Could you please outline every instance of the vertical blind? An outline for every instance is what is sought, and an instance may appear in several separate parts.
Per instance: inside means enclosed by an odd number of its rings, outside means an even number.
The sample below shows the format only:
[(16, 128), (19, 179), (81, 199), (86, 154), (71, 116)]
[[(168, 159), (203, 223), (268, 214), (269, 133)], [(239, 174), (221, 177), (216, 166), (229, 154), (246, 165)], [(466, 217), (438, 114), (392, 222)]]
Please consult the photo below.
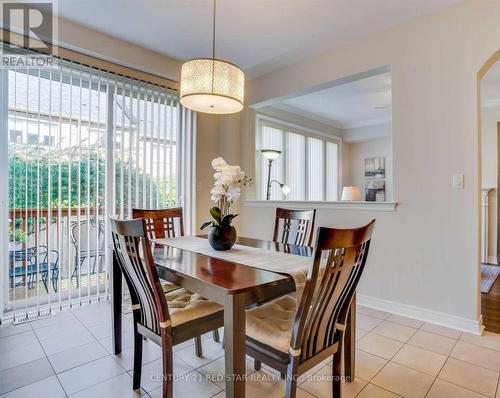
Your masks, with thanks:
[[(109, 242), (108, 235), (108, 215), (129, 218), (132, 208), (162, 208), (181, 205), (179, 187), (190, 185), (179, 178), (182, 162), (191, 163), (191, 159), (180, 159), (179, 153), (193, 154), (188, 148), (182, 148), (180, 143), (193, 145), (195, 123), (181, 125), (181, 110), (176, 92), (151, 84), (68, 61), (57, 59), (52, 69), (23, 69), (3, 70), (3, 95), (8, 95), (8, 101), (0, 102), (8, 107), (7, 134), (2, 145), (8, 145), (8, 159), (0, 159), (0, 166), (8, 168), (8, 219), (1, 227), (8, 230), (9, 244), (8, 253), (2, 253), (3, 298), (5, 315), (21, 321), (67, 307), (99, 301), (108, 297)], [(184, 120), (191, 120), (195, 117), (189, 110), (182, 110)]]
[(304, 130), (284, 124), (259, 118), (256, 143), (260, 170), (259, 175), (259, 195), (262, 200), (266, 199), (268, 161), (260, 153), (259, 149), (273, 149), (281, 151), (281, 155), (272, 163), (271, 180), (276, 180), (287, 185), (290, 189), (290, 193), (286, 197), (282, 192), (279, 185), (274, 182), (271, 186), (271, 200), (324, 201), (338, 201), (339, 171), (339, 144), (340, 140), (336, 137), (328, 138), (322, 135), (310, 133)]

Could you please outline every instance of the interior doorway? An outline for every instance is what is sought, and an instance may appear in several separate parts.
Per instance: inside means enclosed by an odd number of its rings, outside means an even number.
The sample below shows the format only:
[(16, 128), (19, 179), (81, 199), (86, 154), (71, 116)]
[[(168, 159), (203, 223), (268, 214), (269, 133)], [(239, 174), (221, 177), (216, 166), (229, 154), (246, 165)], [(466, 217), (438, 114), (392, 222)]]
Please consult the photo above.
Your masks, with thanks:
[(485, 328), (488, 331), (500, 333), (500, 267), (499, 263), (500, 249), (500, 197), (499, 193), (500, 183), (500, 69), (500, 60), (496, 60), (480, 78), (480, 123), (481, 145), (481, 267), (480, 289), (481, 293), (481, 311)]

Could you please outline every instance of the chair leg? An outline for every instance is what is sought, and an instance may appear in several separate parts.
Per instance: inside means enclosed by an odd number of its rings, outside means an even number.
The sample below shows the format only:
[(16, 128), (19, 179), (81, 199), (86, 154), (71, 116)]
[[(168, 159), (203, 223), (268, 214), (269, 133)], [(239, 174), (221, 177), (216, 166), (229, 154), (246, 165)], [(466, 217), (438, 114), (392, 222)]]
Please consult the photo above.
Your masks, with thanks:
[(142, 367), (142, 350), (143, 346), (142, 335), (137, 332), (137, 326), (135, 323), (134, 328), (134, 353), (133, 376), (133, 390), (140, 390), (141, 377)]
[(213, 340), (218, 343), (220, 342), (220, 338), (219, 331), (220, 330), (217, 329), (213, 330), (212, 335), (213, 333)]
[(338, 351), (333, 355), (332, 368), (332, 398), (341, 398), (341, 380), (342, 380), (341, 376), (342, 356), (342, 338), (339, 343)]
[(254, 362), (254, 369), (257, 371), (261, 370), (262, 365), (261, 362), (261, 361), (255, 359)]
[(285, 398), (296, 398), (297, 392), (297, 384), (298, 374), (297, 376), (298, 368), (298, 357), (292, 357), (287, 369), (285, 380), (286, 387)]
[(164, 332), (162, 332), (162, 345), (163, 367), (163, 398), (173, 398), (173, 362), (172, 345), (172, 341), (171, 337)]
[(46, 273), (41, 274), (42, 282), (44, 286), (47, 293), (49, 293), (48, 284), (47, 285), (48, 272)]
[(202, 357), (203, 355), (202, 349), (202, 345), (201, 336), (197, 336), (196, 338), (195, 336), (195, 353), (197, 357)]
[(58, 271), (54, 273), (55, 269), (52, 274), (52, 276), (51, 280), (54, 291), (55, 292), (57, 292), (57, 288), (58, 276)]
[(75, 257), (74, 262), (75, 265), (73, 270), (72, 273), (70, 282), (72, 282), (73, 278), (75, 278), (76, 284), (77, 289), (79, 287), (78, 272), (78, 259), (79, 258)]

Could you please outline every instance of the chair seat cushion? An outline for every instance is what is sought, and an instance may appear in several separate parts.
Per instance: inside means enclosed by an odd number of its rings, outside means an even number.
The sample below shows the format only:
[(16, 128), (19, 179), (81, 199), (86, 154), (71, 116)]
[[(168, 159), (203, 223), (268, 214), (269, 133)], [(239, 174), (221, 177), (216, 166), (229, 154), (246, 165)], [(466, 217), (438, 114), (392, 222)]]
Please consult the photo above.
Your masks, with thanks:
[(194, 320), (223, 310), (223, 306), (220, 305), (203, 297), (196, 293), (193, 293), (183, 288), (179, 288), (165, 294), (168, 306), (172, 327), (174, 327), (186, 322)]
[(165, 293), (167, 293), (174, 290), (179, 289), (179, 286), (176, 285), (172, 283), (161, 280), (163, 291)]
[(246, 314), (246, 335), (252, 339), (274, 348), (284, 353), (288, 354), (291, 340), (293, 326), (297, 310), (297, 303), (296, 299), (288, 295), (286, 295), (261, 306), (248, 310)]

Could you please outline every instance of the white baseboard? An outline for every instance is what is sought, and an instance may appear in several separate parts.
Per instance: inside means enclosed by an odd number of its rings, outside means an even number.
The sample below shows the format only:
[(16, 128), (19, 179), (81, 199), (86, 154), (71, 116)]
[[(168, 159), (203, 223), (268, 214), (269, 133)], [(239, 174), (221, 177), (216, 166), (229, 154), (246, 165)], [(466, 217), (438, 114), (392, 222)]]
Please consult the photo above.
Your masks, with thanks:
[(490, 264), (498, 264), (498, 257), (494, 256), (488, 256), (487, 258), (487, 262)]
[(357, 296), (357, 304), (363, 306), (419, 320), (474, 334), (478, 335), (482, 334), (484, 327), (482, 324), (482, 316), (477, 320), (473, 320), (431, 310), (391, 301), (370, 296), (359, 294)]

